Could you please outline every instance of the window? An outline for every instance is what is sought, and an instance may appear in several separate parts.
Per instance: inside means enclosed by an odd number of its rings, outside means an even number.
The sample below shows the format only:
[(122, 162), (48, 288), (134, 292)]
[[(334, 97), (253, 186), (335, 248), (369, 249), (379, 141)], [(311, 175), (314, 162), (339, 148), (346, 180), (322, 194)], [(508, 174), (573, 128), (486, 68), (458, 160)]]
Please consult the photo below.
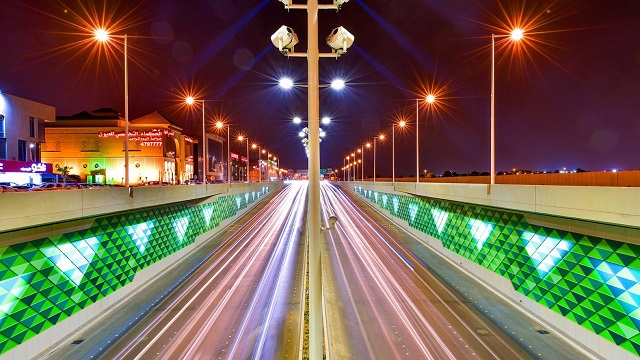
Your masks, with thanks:
[(27, 150), (26, 141), (22, 140), (18, 140), (18, 161), (27, 161)]
[[(0, 114), (0, 138), (4, 138), (5, 136), (5, 116)], [(6, 147), (6, 142), (5, 145)]]
[(4, 138), (0, 138), (0, 159), (5, 160), (7, 159), (7, 148), (6, 139)]
[(39, 162), (40, 160), (38, 154), (38, 144), (34, 143), (30, 143), (29, 148), (29, 161), (35, 162)]
[(30, 137), (33, 138), (35, 137), (35, 128), (36, 124), (35, 119), (34, 117), (29, 117), (29, 125)]

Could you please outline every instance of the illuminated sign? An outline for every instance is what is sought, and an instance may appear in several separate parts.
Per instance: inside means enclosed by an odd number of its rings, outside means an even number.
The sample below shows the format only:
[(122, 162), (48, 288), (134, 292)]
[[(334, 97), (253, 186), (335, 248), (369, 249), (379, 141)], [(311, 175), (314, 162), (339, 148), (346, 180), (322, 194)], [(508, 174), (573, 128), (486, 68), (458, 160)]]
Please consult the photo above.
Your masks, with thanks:
[(190, 143), (194, 143), (195, 140), (193, 138), (186, 136), (184, 138), (185, 141)]
[[(175, 134), (175, 132), (168, 129), (152, 129), (148, 131), (139, 131), (129, 130), (129, 140), (136, 141), (140, 141), (140, 146), (149, 147), (162, 147), (163, 143), (163, 135), (166, 136), (173, 137)], [(125, 132), (123, 131), (118, 132), (114, 131), (110, 131), (108, 132), (100, 132), (98, 137), (104, 138), (115, 137), (116, 139), (125, 137)]]
[(0, 161), (0, 172), (9, 172), (32, 173), (53, 173), (53, 168), (52, 164), (48, 163), (37, 163), (17, 161)]

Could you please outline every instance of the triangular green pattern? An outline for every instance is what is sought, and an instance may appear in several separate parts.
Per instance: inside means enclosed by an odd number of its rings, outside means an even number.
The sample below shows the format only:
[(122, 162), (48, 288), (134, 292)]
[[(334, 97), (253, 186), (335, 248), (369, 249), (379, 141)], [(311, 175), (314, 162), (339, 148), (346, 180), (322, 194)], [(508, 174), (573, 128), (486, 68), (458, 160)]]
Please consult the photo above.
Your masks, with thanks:
[[(0, 248), (0, 281), (25, 274), (31, 277), (20, 298), (16, 300), (13, 311), (0, 321), (0, 353), (3, 353), (101, 299), (131, 282), (139, 270), (193, 243), (197, 236), (218, 226), (221, 221), (237, 213), (236, 195), (217, 198), (212, 204), (188, 208), (184, 205), (173, 205), (94, 219), (93, 225), (88, 229), (53, 236)], [(41, 250), (64, 244), (78, 246), (76, 256), (85, 254), (85, 240), (94, 237), (100, 240), (92, 259), (70, 258), (74, 263), (82, 265), (83, 276), (77, 286), (66, 275), (60, 272)], [(149, 254), (140, 257), (125, 228), (145, 221), (155, 221), (156, 225), (147, 246), (152, 248)], [(192, 219), (186, 229), (182, 243), (178, 242), (171, 224), (175, 219), (187, 216)], [(202, 214), (203, 206), (209, 206), (213, 209), (211, 224), (207, 227)], [(242, 208), (254, 200), (248, 192), (249, 197), (242, 195)], [(53, 258), (70, 255), (54, 254)]]
[[(561, 230), (529, 224), (521, 214), (469, 204), (399, 195), (389, 195), (393, 199), (397, 199), (398, 207), (397, 213), (388, 205), (390, 214), (410, 223), (413, 227), (441, 241), (444, 248), (463, 256), (502, 276), (510, 279), (515, 290), (530, 297), (541, 304), (626, 349), (636, 356), (640, 356), (640, 283), (640, 246)], [(539, 274), (525, 247), (528, 239), (523, 239), (524, 233), (539, 236), (538, 241), (550, 237), (554, 242), (547, 242), (543, 253), (538, 253), (538, 261), (545, 261), (545, 271)], [(493, 225), (493, 231), (480, 251), (476, 247), (467, 225), (468, 219), (477, 219)], [(430, 209), (448, 212), (447, 224), (440, 235), (433, 216), (429, 216)], [(419, 221), (412, 223), (408, 211), (408, 204), (418, 204)], [(370, 198), (374, 193), (357, 187), (356, 192)], [(554, 243), (563, 244), (563, 248), (556, 251), (547, 247)]]

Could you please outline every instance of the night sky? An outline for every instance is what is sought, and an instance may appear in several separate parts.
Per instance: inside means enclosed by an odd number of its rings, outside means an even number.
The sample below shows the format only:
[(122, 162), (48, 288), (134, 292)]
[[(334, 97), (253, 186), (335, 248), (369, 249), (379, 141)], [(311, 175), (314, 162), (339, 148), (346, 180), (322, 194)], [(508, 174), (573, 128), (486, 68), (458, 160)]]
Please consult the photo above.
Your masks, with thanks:
[[(391, 175), (391, 125), (394, 119), (405, 116), (410, 128), (396, 132), (396, 175), (415, 174), (415, 100), (434, 90), (437, 99), (435, 108), (420, 107), (420, 168), (441, 175), (446, 169), (460, 173), (490, 171), (490, 48), (492, 32), (496, 37), (496, 170), (526, 169), (545, 171), (580, 168), (588, 170), (640, 169), (640, 0), (493, 1), (433, 0), (350, 0), (339, 13), (324, 9), (319, 16), (320, 52), (330, 52), (323, 39), (340, 24), (355, 35), (355, 45), (339, 59), (320, 59), (320, 80), (327, 84), (335, 77), (345, 78), (348, 87), (341, 92), (322, 87), (320, 113), (335, 120), (323, 128), (328, 134), (321, 144), (321, 167), (342, 167), (344, 156), (380, 132), (386, 132), (389, 141), (377, 143), (377, 174)], [(276, 83), (284, 74), (305, 85), (307, 66), (305, 58), (286, 58), (270, 43), (270, 36), (283, 24), (293, 27), (300, 39), (295, 51), (306, 52), (306, 11), (286, 11), (281, 1), (259, 0), (22, 1), (4, 0), (0, 1), (0, 91), (55, 106), (57, 115), (68, 115), (109, 106), (124, 114), (122, 44), (100, 45), (92, 41), (86, 23), (107, 24), (115, 35), (129, 35), (130, 119), (157, 111), (197, 138), (201, 127), (200, 108), (187, 108), (181, 99), (189, 92), (206, 99), (208, 128), (213, 132), (216, 118), (230, 122), (233, 135), (241, 133), (278, 155), (284, 168), (305, 169), (308, 163), (298, 133), (301, 127), (290, 122), (295, 114), (306, 120), (307, 88), (300, 87), (284, 92)], [(523, 26), (525, 39), (516, 45), (505, 37), (510, 23)], [(372, 175), (372, 153), (367, 153), (364, 164)], [(233, 142), (232, 147), (243, 154), (245, 147)]]

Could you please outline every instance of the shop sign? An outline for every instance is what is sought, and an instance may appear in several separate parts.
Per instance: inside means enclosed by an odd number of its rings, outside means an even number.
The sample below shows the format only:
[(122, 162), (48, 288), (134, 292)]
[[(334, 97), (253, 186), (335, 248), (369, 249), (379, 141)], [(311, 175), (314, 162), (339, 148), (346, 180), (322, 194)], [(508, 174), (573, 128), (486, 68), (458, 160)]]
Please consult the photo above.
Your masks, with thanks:
[(32, 162), (12, 161), (0, 160), (0, 172), (9, 172), (32, 173), (53, 173), (53, 165), (49, 163), (36, 163)]
[[(175, 132), (168, 129), (152, 129), (148, 131), (141, 131), (129, 130), (129, 140), (134, 141), (140, 141), (140, 146), (147, 147), (162, 147), (163, 143), (163, 136), (173, 137), (175, 134)], [(126, 132), (122, 131), (118, 132), (114, 131), (107, 132), (101, 132), (98, 134), (100, 138), (105, 138), (114, 137), (117, 139), (124, 138)]]

